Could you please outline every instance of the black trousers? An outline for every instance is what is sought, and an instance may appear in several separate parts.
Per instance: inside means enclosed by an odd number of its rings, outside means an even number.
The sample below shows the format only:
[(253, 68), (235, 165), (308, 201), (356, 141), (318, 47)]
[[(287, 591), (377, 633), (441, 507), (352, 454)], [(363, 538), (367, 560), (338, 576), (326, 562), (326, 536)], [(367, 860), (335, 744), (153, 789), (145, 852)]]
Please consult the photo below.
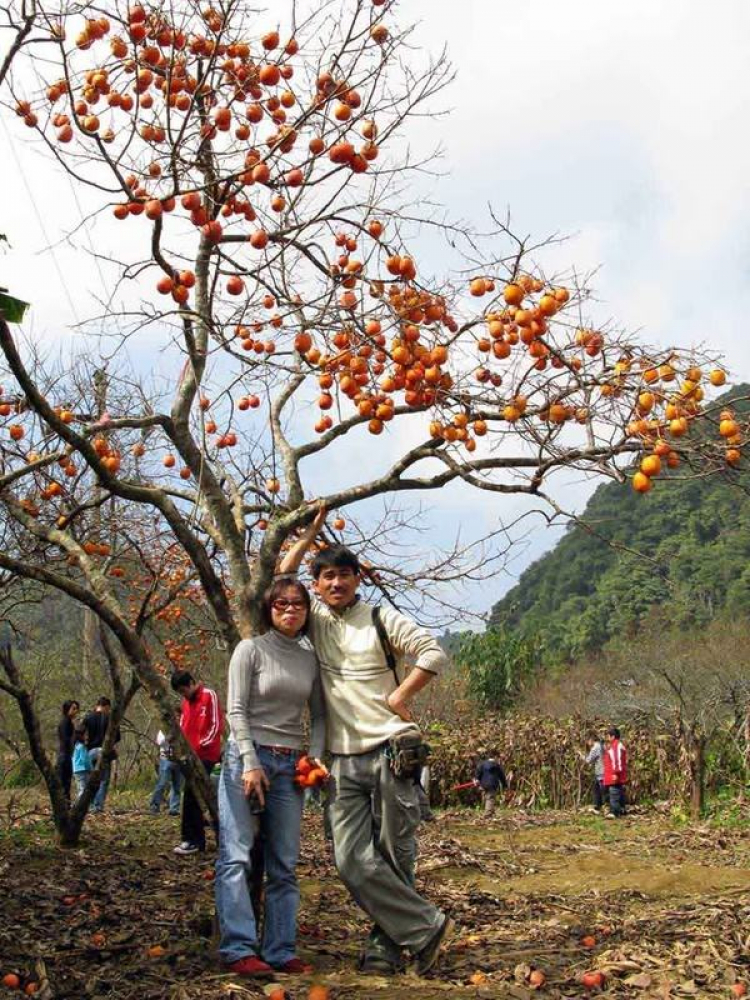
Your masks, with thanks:
[[(186, 783), (183, 797), (181, 823), (181, 832), (182, 840), (198, 846), (200, 850), (204, 851), (206, 846), (204, 817), (200, 804), (190, 788)], [(201, 761), (209, 776), (214, 766), (214, 762)]]
[(625, 790), (624, 786), (618, 785), (612, 785), (608, 787), (609, 797), (609, 805), (611, 813), (616, 816), (624, 815), (626, 803), (625, 796)]
[(600, 810), (604, 804), (606, 796), (606, 791), (602, 779), (594, 777), (592, 787), (593, 801), (594, 807), (598, 810)]
[(63, 787), (66, 798), (70, 801), (70, 795), (73, 771), (72, 770), (72, 761), (71, 757), (58, 755), (57, 762), (57, 773), (60, 781)]

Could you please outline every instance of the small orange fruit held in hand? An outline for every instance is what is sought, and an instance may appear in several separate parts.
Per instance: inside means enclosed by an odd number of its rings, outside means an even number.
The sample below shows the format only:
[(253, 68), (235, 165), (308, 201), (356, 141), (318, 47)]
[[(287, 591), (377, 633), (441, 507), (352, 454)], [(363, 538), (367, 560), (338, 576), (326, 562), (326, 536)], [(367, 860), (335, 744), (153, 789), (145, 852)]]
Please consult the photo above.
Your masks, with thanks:
[(296, 767), (296, 773), (299, 775), (305, 776), (310, 773), (314, 766), (311, 760), (307, 756), (303, 756), (298, 761)]
[(2, 980), (3, 985), (9, 988), (20, 988), (20, 980), (18, 976), (14, 973), (7, 973)]

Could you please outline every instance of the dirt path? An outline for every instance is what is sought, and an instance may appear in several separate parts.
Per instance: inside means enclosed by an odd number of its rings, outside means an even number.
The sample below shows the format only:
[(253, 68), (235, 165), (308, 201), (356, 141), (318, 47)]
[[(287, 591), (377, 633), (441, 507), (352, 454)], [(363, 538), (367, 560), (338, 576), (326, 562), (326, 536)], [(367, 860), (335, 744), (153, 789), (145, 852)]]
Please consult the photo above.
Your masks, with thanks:
[[(461, 927), (456, 943), (433, 978), (425, 980), (410, 974), (395, 980), (363, 978), (352, 971), (366, 923), (336, 879), (317, 815), (307, 823), (301, 877), (300, 952), (317, 966), (314, 978), (285, 983), (292, 1000), (305, 999), (310, 980), (327, 983), (335, 1000), (436, 1000), (443, 997), (480, 998), (582, 997), (588, 994), (579, 981), (583, 971), (600, 969), (606, 976), (606, 987), (594, 995), (616, 997), (729, 997), (736, 980), (750, 981), (750, 829), (678, 828), (662, 817), (632, 817), (614, 824), (590, 816), (505, 814), (487, 824), (464, 813), (445, 815), (422, 829), (419, 878), (425, 893), (451, 911)], [(47, 823), (28, 824), (0, 841), (0, 974), (16, 970), (25, 981), (47, 976), (52, 997), (154, 1000), (228, 1000), (264, 996), (260, 986), (238, 982), (217, 970), (213, 954), (212, 857), (179, 860), (170, 852), (176, 838), (175, 820), (139, 815), (131, 811), (91, 818), (80, 851), (62, 851), (52, 846)], [(539, 994), (529, 989), (529, 969), (542, 969), (547, 981)], [(0, 987), (0, 997), (22, 995)]]

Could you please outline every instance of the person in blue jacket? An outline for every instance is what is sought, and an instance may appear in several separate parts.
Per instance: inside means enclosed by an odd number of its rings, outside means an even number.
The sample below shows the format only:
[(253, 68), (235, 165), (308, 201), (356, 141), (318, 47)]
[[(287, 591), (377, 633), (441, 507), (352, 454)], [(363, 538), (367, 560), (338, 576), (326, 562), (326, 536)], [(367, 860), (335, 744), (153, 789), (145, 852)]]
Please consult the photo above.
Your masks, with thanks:
[(507, 790), (508, 785), (506, 776), (502, 766), (496, 758), (490, 757), (479, 761), (475, 774), (474, 783), (477, 787), (481, 788), (484, 802), (484, 816), (488, 817), (494, 815), (497, 794), (499, 789)]
[(72, 763), (72, 773), (76, 788), (76, 801), (81, 797), (89, 779), (92, 768), (88, 750), (85, 740), (85, 730), (81, 727), (75, 730)]

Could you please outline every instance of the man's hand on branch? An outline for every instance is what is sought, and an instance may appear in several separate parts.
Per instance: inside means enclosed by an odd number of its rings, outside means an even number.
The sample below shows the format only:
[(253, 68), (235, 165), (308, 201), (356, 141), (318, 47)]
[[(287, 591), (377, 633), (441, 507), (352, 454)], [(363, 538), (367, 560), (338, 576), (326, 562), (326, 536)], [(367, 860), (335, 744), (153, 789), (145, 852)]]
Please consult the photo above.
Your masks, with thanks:
[(310, 544), (314, 541), (319, 532), (323, 529), (327, 515), (327, 510), (324, 506), (320, 506), (313, 520), (304, 533), (304, 537), (309, 539)]
[(327, 514), (326, 508), (321, 505), (318, 509), (313, 521), (307, 526), (283, 557), (278, 567), (278, 574), (281, 575), (297, 573), (306, 553), (319, 533), (323, 528)]

